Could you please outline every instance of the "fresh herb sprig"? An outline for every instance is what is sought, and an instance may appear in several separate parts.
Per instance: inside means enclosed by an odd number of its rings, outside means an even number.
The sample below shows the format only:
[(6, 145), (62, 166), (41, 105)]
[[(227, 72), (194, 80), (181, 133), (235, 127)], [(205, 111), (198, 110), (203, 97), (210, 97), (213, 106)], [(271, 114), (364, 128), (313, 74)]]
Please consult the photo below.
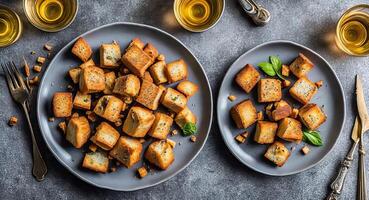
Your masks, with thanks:
[(270, 56), (269, 57), (269, 62), (260, 62), (258, 65), (264, 73), (265, 73), (270, 76), (274, 76), (276, 75), (281, 79), (285, 80), (281, 72), (282, 68), (282, 63), (279, 57), (277, 56), (272, 56), (274, 55)]
[(311, 144), (317, 146), (321, 146), (323, 145), (323, 141), (322, 140), (319, 132), (318, 131), (304, 130), (303, 133), (303, 141)]
[(182, 131), (183, 135), (186, 136), (190, 136), (194, 134), (196, 134), (197, 130), (196, 124), (192, 123), (193, 122), (188, 122), (183, 126)]

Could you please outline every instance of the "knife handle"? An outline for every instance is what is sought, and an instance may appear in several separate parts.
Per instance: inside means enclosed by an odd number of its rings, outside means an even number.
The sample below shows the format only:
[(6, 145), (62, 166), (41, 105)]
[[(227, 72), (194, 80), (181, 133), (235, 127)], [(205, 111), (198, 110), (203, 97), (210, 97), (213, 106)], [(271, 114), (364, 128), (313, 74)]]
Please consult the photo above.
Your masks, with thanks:
[[(359, 177), (358, 198), (360, 200), (367, 200), (366, 182), (366, 178), (365, 163), (365, 151), (364, 147), (363, 142), (361, 139), (359, 149)], [(360, 138), (362, 139), (362, 137)]]
[(332, 191), (331, 192), (326, 198), (326, 200), (337, 200), (342, 191), (345, 179), (347, 175), (348, 171), (351, 166), (353, 160), (353, 156), (357, 147), (358, 143), (358, 141), (354, 142), (356, 143), (353, 143), (350, 149), (345, 158), (341, 163), (339, 171), (337, 176), (333, 182), (331, 183), (330, 187)]

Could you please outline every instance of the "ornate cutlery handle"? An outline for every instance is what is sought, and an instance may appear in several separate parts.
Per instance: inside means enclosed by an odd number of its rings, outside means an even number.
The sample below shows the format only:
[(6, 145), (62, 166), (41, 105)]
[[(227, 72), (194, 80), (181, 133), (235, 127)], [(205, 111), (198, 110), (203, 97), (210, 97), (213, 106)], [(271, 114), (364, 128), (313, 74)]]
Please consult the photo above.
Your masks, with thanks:
[(35, 177), (37, 181), (41, 181), (45, 179), (44, 178), (47, 172), (47, 167), (42, 157), (38, 147), (36, 141), (33, 130), (29, 115), (25, 102), (24, 104), (23, 102), (22, 107), (23, 109), (26, 116), (26, 117), (31, 134), (32, 142), (33, 163), (33, 167), (32, 172)]
[(343, 188), (344, 182), (348, 172), (348, 170), (351, 166), (353, 160), (353, 156), (357, 147), (358, 143), (358, 141), (354, 142), (356, 143), (353, 143), (343, 162), (341, 162), (341, 166), (339, 170), (338, 174), (335, 180), (331, 183), (330, 188), (331, 186), (332, 191), (326, 198), (326, 200), (337, 200)]
[(365, 162), (365, 151), (362, 139), (363, 139), (361, 135), (361, 139), (359, 149), (359, 180), (358, 195), (358, 199), (361, 200), (367, 200), (366, 182)]

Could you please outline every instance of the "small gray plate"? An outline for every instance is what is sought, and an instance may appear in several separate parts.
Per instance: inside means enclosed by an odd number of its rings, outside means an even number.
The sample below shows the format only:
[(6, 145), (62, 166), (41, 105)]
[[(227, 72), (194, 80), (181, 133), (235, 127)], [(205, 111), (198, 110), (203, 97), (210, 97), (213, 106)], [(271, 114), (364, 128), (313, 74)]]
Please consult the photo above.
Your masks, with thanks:
[[(282, 176), (294, 174), (309, 169), (317, 164), (328, 154), (335, 144), (344, 124), (345, 116), (345, 101), (342, 87), (332, 68), (325, 59), (310, 49), (299, 44), (289, 41), (272, 41), (257, 46), (239, 57), (230, 67), (223, 80), (219, 93), (217, 105), (217, 117), (222, 136), (226, 144), (232, 153), (243, 163), (254, 170), (264, 174), (276, 176)], [(231, 107), (244, 100), (250, 98), (255, 104), (258, 111), (264, 111), (265, 104), (261, 104), (257, 103), (257, 90), (254, 88), (251, 94), (246, 94), (234, 81), (235, 75), (247, 64), (253, 64), (257, 69), (257, 63), (264, 61), (268, 61), (269, 55), (278, 55), (284, 64), (289, 64), (297, 57), (300, 52), (307, 56), (314, 64), (314, 68), (308, 75), (309, 79), (316, 81), (323, 80), (324, 84), (310, 102), (316, 103), (322, 107), (327, 116), (327, 121), (319, 128), (324, 144), (320, 147), (311, 146), (311, 152), (307, 155), (303, 155), (300, 150), (304, 144), (299, 144), (284, 142), (289, 149), (294, 148), (287, 162), (281, 167), (277, 167), (263, 157), (268, 145), (256, 144), (253, 140), (255, 126), (246, 129), (251, 133), (247, 141), (243, 144), (238, 144), (234, 138), (237, 134), (241, 133), (245, 130), (237, 129), (229, 113)], [(288, 95), (288, 89), (283, 89), (284, 93), (283, 98), (289, 102), (295, 107), (302, 106)], [(232, 102), (228, 100), (228, 95), (233, 95), (238, 96), (236, 100)], [(292, 75), (288, 78), (292, 83), (296, 80)], [(266, 77), (264, 73), (260, 71), (262, 76)]]
[[(142, 161), (129, 169), (121, 167), (114, 173), (101, 174), (93, 172), (80, 168), (83, 157), (83, 151), (74, 148), (66, 141), (61, 132), (57, 130), (57, 126), (61, 119), (56, 119), (55, 122), (48, 122), (48, 117), (53, 116), (51, 109), (51, 102), (54, 92), (67, 90), (67, 86), (70, 82), (67, 77), (67, 71), (72, 67), (81, 64), (78, 59), (71, 54), (71, 48), (77, 38), (73, 40), (58, 52), (49, 65), (44, 75), (39, 89), (37, 105), (38, 120), (42, 135), (47, 145), (58, 161), (79, 178), (95, 186), (120, 191), (130, 191), (145, 188), (159, 184), (171, 178), (188, 166), (201, 150), (205, 143), (211, 126), (213, 109), (212, 96), (209, 82), (200, 63), (185, 45), (171, 35), (159, 29), (146, 25), (131, 23), (120, 23), (120, 22), (102, 26), (87, 32), (78, 37), (84, 37), (92, 47), (95, 55), (96, 57), (98, 52), (99, 46), (103, 43), (110, 43), (114, 40), (120, 44), (123, 50), (134, 37), (139, 37), (145, 42), (151, 42), (159, 51), (165, 55), (168, 62), (181, 58), (183, 58), (189, 67), (189, 80), (199, 85), (199, 92), (191, 98), (188, 103), (189, 108), (195, 113), (198, 119), (198, 127), (197, 142), (191, 143), (188, 137), (184, 137), (179, 134), (170, 138), (178, 143), (174, 149), (175, 155), (175, 162), (165, 171), (156, 170), (143, 179), (135, 177), (137, 168), (142, 166)], [(97, 57), (93, 59), (98, 62)], [(145, 148), (149, 142), (146, 142)]]

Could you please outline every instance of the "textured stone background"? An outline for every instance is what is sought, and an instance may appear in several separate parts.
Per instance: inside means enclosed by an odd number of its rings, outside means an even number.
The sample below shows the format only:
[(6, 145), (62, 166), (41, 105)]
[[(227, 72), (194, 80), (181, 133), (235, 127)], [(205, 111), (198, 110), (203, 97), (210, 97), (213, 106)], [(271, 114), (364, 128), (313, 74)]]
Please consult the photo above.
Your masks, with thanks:
[[(234, 60), (249, 49), (261, 43), (276, 39), (286, 39), (300, 43), (315, 50), (330, 62), (341, 81), (347, 97), (347, 121), (337, 143), (329, 157), (314, 168), (296, 175), (284, 177), (270, 177), (255, 172), (244, 166), (232, 156), (221, 139), (217, 123), (214, 122), (209, 138), (202, 152), (186, 170), (170, 180), (158, 186), (134, 192), (114, 192), (93, 187), (79, 180), (58, 163), (45, 146), (39, 134), (38, 139), (43, 154), (46, 159), (49, 170), (45, 181), (38, 184), (31, 175), (31, 148), (30, 137), (26, 131), (24, 119), (20, 111), (11, 100), (3, 78), (0, 79), (0, 153), (0, 199), (141, 199), (145, 198), (156, 199), (289, 199), (322, 199), (328, 191), (327, 187), (336, 171), (340, 161), (344, 156), (350, 145), (349, 136), (354, 114), (354, 75), (358, 73), (362, 74), (367, 95), (369, 92), (369, 58), (357, 58), (336, 54), (330, 43), (336, 22), (343, 11), (352, 5), (369, 1), (365, 0), (340, 0), (320, 1), (286, 0), (260, 1), (272, 14), (272, 19), (266, 27), (255, 27), (247, 16), (243, 14), (236, 0), (227, 0), (223, 19), (212, 29), (203, 33), (191, 33), (177, 27), (168, 26), (172, 22), (172, 0), (128, 0), (94, 1), (80, 0), (79, 14), (73, 24), (65, 30), (58, 33), (43, 33), (28, 23), (22, 11), (21, 0), (1, 1), (14, 9), (21, 15), (25, 28), (23, 36), (16, 44), (0, 50), (1, 62), (20, 58), (24, 55), (31, 59), (30, 51), (35, 50), (40, 52), (44, 43), (50, 41), (59, 49), (76, 36), (98, 26), (117, 21), (124, 21), (148, 24), (164, 29), (184, 42), (193, 52), (204, 66), (211, 83), (214, 98), (216, 98), (223, 74)], [(341, 199), (354, 199), (356, 192), (357, 164), (355, 162), (350, 172)], [(20, 117), (20, 125), (11, 128), (7, 126), (7, 119), (14, 114)]]

